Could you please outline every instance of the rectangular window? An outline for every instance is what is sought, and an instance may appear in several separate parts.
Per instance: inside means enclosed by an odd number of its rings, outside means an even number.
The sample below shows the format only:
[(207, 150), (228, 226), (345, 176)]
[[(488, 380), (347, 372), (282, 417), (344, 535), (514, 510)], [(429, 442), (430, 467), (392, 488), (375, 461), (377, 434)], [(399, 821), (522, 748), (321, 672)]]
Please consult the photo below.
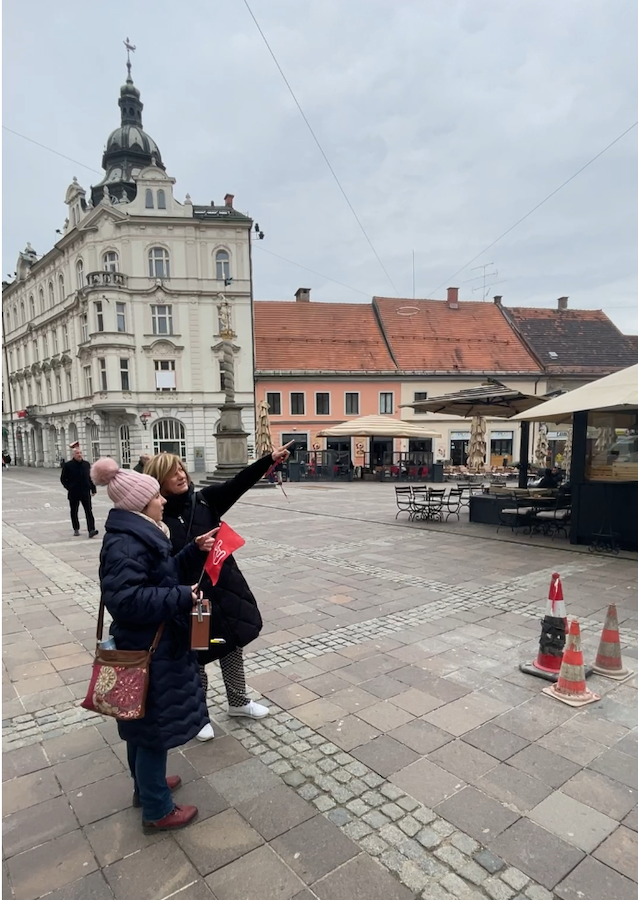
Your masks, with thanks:
[(53, 354), (56, 356), (59, 352), (58, 332), (57, 327), (52, 330)]
[(316, 395), (316, 415), (330, 415), (330, 392), (318, 392)]
[(93, 392), (91, 365), (83, 367), (84, 378), (85, 392), (85, 396), (92, 396)]
[(37, 385), (38, 405), (41, 405), (40, 406), (44, 405), (43, 394), (42, 384), (42, 380), (38, 380), (40, 381), (37, 381)]
[(63, 350), (66, 350), (70, 349), (69, 342), (69, 335), (68, 328), (67, 324), (63, 324), (62, 328), (63, 340)]
[(175, 360), (154, 360), (156, 387), (156, 391), (176, 391), (176, 383)]
[(96, 322), (96, 328), (98, 332), (104, 332), (104, 323), (103, 306), (102, 301), (96, 301), (94, 305), (95, 305)]
[(305, 394), (302, 392), (292, 392), (290, 395), (290, 411), (291, 415), (305, 415)]
[(120, 358), (120, 365), (121, 387), (122, 391), (130, 391), (129, 364), (129, 360), (125, 358)]
[(66, 372), (67, 394), (67, 400), (73, 400), (73, 395), (72, 376), (70, 372)]
[(88, 341), (88, 317), (86, 313), (81, 316), (81, 340), (84, 344), (84, 342)]
[[(45, 332), (42, 339), (43, 345), (43, 358), (46, 359), (49, 357), (48, 341), (48, 337)], [(26, 347), (25, 349), (25, 363), (26, 361)]]
[(379, 410), (380, 414), (393, 414), (393, 392), (381, 392), (379, 396), (380, 398), (379, 406)]
[(269, 413), (273, 415), (281, 415), (281, 394), (278, 392), (270, 392), (266, 394), (266, 399), (269, 409)]
[(56, 382), (57, 402), (61, 402), (63, 400), (62, 391), (62, 384), (60, 375), (56, 375)]
[[(39, 362), (39, 352), (38, 343), (37, 339), (33, 341), (33, 356), (34, 362)], [(13, 365), (12, 352), (11, 355), (11, 369), (13, 369)]]
[(427, 391), (415, 391), (414, 394), (414, 398), (413, 402), (423, 401), (427, 400), (428, 395)]
[(108, 391), (107, 378), (107, 371), (106, 362), (105, 358), (99, 358), (98, 360), (100, 376), (100, 383), (102, 391)]
[(359, 392), (346, 392), (345, 397), (345, 415), (359, 415)]
[(120, 332), (126, 332), (126, 306), (124, 302), (116, 302), (116, 309), (117, 331)]
[(46, 377), (47, 400), (50, 406), (53, 402), (52, 384), (50, 377)]
[(172, 305), (151, 305), (152, 319), (152, 333), (158, 335), (169, 335), (173, 334)]

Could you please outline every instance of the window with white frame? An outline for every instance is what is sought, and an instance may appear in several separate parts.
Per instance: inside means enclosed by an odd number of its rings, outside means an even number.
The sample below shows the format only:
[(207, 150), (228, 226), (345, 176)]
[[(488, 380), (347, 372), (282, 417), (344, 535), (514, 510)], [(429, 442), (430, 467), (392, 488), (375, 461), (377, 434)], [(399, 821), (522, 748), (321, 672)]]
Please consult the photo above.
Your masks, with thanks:
[(88, 325), (88, 313), (83, 313), (80, 318), (81, 328), (81, 342), (85, 342), (88, 341), (89, 334)]
[(65, 298), (65, 285), (64, 278), (63, 274), (59, 274), (58, 279), (58, 284), (59, 296), (60, 302), (63, 302)]
[(151, 189), (146, 189), (145, 194), (145, 209), (154, 209), (154, 202), (153, 193)]
[(69, 350), (69, 333), (68, 326), (65, 322), (62, 326), (63, 344), (63, 350)]
[(106, 251), (103, 256), (103, 270), (111, 272), (119, 272), (119, 257), (117, 251)]
[(175, 360), (154, 360), (156, 390), (164, 392), (176, 390), (176, 381)]
[(58, 331), (56, 326), (52, 330), (52, 349), (53, 355), (57, 355), (59, 352)]
[(33, 295), (29, 295), (29, 306), (30, 318), (31, 320), (35, 318), (36, 313), (35, 308), (35, 303)]
[(76, 281), (77, 289), (80, 290), (84, 287), (84, 266), (83, 261), (81, 258), (76, 261)]
[(230, 276), (230, 257), (228, 251), (221, 249), (215, 253), (216, 275), (216, 280), (227, 280)]
[(53, 398), (52, 385), (50, 376), (46, 376), (46, 381), (47, 401), (50, 406), (53, 402)]
[(39, 379), (36, 383), (37, 392), (38, 400), (38, 405), (43, 406), (44, 404), (44, 399), (42, 383), (42, 379)]
[(53, 281), (49, 281), (48, 286), (48, 297), (49, 307), (52, 308), (55, 306), (55, 294)]
[(45, 312), (45, 299), (44, 292), (43, 288), (39, 288), (38, 295), (39, 304), (40, 312)]
[(92, 376), (91, 365), (83, 366), (84, 383), (85, 389), (85, 396), (92, 396), (93, 392)]
[(330, 392), (317, 392), (315, 396), (316, 398), (316, 415), (330, 415)]
[(266, 395), (266, 401), (268, 405), (269, 409), (269, 413), (273, 415), (281, 415), (281, 392), (268, 392)]
[(415, 391), (413, 395), (413, 402), (418, 402), (427, 400), (428, 395), (427, 391)]
[(305, 415), (305, 394), (302, 392), (291, 392), (290, 397), (290, 411), (291, 415)]
[(96, 329), (99, 333), (104, 331), (104, 322), (103, 305), (102, 301), (96, 301), (94, 305), (95, 309), (96, 323)]
[(39, 349), (38, 342), (37, 338), (35, 339), (34, 339), (32, 343), (33, 349), (33, 361), (38, 363), (39, 359)]
[(359, 415), (359, 392), (345, 392), (345, 415)]
[(123, 302), (116, 302), (116, 314), (117, 332), (126, 332), (126, 304)]
[(154, 423), (153, 428), (153, 450), (154, 454), (165, 452), (177, 455), (185, 462), (186, 456), (186, 448), (185, 429), (183, 424), (179, 420), (173, 419), (162, 419)]
[(158, 278), (162, 279), (170, 277), (170, 259), (168, 251), (162, 247), (154, 247), (149, 250), (149, 276), (152, 278)]
[(56, 387), (56, 398), (57, 402), (62, 402), (63, 398), (62, 393), (62, 384), (61, 377), (58, 373), (55, 377)]
[(108, 391), (107, 370), (106, 358), (98, 358), (99, 373), (100, 383), (100, 387), (101, 391)]
[(394, 397), (393, 392), (381, 392), (379, 396), (379, 410), (380, 414), (393, 414), (394, 408)]
[(164, 189), (159, 189), (157, 193), (157, 203), (158, 209), (166, 209), (166, 197)]
[(72, 375), (70, 371), (67, 371), (66, 376), (67, 397), (68, 401), (73, 400), (73, 394)]
[(120, 358), (120, 368), (121, 386), (121, 390), (126, 392), (130, 391), (130, 383), (129, 362), (128, 358)]
[(24, 301), (20, 301), (20, 319), (22, 324), (24, 324), (26, 320), (25, 306)]
[(48, 334), (44, 332), (42, 338), (43, 354), (43, 358), (46, 359), (49, 357)]
[(100, 458), (100, 444), (99, 425), (93, 424), (90, 428), (90, 434), (91, 450), (92, 460), (95, 461)]
[(159, 305), (151, 305), (152, 321), (152, 332), (156, 335), (173, 335), (172, 305), (161, 304)]

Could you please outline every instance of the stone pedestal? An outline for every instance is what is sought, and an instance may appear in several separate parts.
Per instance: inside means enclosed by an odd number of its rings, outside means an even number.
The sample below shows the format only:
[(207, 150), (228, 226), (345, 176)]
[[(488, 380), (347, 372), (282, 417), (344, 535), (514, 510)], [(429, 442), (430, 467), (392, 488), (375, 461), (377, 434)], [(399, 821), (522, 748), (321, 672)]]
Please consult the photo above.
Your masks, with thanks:
[(242, 406), (233, 402), (227, 402), (220, 408), (220, 418), (215, 436), (217, 451), (217, 464), (215, 472), (202, 479), (202, 483), (209, 483), (223, 482), (237, 475), (248, 463), (247, 440), (248, 434), (243, 430), (242, 419)]

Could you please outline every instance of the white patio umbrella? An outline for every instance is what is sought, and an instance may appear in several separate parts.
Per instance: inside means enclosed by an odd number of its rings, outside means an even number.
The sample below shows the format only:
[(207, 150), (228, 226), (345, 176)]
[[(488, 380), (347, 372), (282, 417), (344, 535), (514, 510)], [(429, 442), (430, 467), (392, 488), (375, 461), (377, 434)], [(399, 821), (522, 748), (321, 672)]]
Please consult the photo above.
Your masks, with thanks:
[(546, 466), (549, 449), (549, 445), (547, 437), (547, 427), (545, 424), (541, 424), (539, 430), (535, 451), (535, 461), (540, 466)]
[(474, 416), (471, 421), (470, 441), (468, 451), (468, 468), (479, 470), (485, 467), (486, 451), (486, 442), (487, 424), (485, 418), (481, 416)]
[(261, 400), (258, 406), (257, 424), (256, 433), (256, 447), (257, 459), (273, 452), (273, 447), (269, 416), (269, 407), (267, 401)]
[(371, 415), (352, 419), (331, 427), (326, 428), (319, 432), (319, 436), (336, 437), (355, 437), (408, 438), (420, 439), (427, 438), (441, 438), (441, 434), (423, 425), (415, 424), (388, 416)]

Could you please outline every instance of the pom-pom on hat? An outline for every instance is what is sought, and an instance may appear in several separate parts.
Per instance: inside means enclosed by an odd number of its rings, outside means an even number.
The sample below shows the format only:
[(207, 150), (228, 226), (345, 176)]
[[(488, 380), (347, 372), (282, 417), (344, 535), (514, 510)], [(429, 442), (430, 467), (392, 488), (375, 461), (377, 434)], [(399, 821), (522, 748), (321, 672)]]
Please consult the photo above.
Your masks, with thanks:
[(95, 485), (106, 485), (108, 496), (112, 501), (115, 508), (136, 512), (141, 512), (158, 493), (160, 489), (159, 482), (153, 477), (129, 470), (119, 468), (115, 460), (109, 457), (104, 457), (95, 462), (91, 469), (91, 479)]

